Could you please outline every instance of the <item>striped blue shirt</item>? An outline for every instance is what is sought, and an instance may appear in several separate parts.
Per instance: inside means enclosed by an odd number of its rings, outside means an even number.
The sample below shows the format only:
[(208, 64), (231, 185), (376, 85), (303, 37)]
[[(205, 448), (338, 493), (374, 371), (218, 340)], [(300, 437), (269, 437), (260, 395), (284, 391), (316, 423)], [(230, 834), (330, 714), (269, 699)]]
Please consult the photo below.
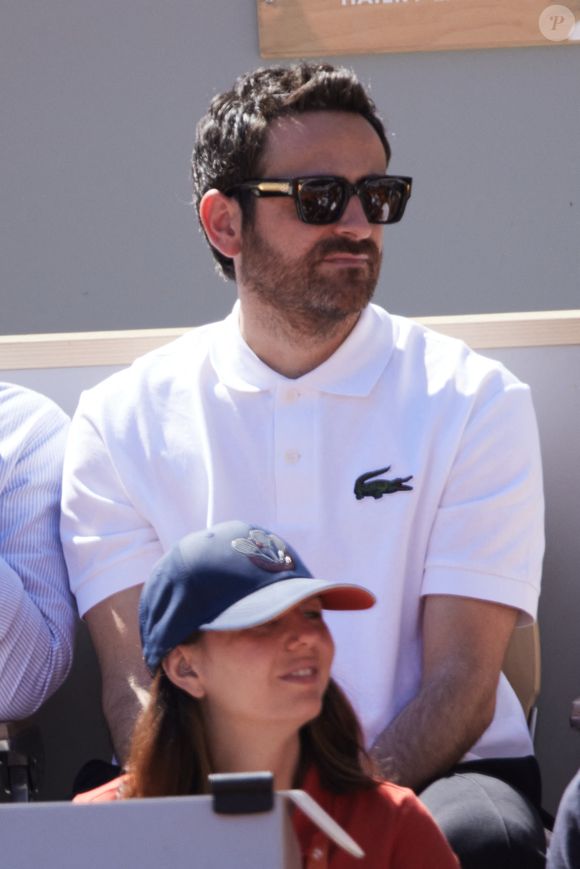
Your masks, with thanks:
[(59, 537), (59, 508), (62, 459), (69, 418), (58, 406), (44, 396), (18, 386), (0, 383), (0, 720), (14, 720), (31, 714), (56, 690), (68, 673), (72, 658), (76, 613), (70, 590)]

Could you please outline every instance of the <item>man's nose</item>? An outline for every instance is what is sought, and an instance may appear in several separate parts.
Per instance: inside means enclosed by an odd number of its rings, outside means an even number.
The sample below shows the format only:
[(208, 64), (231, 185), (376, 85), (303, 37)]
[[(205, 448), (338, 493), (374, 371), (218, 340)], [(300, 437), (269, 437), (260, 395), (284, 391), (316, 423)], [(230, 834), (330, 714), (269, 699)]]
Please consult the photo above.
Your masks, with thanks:
[(340, 219), (335, 225), (335, 231), (340, 234), (346, 234), (354, 236), (358, 238), (368, 238), (372, 232), (372, 226), (369, 222), (366, 216), (360, 199), (357, 194), (353, 194), (350, 198), (343, 214)]

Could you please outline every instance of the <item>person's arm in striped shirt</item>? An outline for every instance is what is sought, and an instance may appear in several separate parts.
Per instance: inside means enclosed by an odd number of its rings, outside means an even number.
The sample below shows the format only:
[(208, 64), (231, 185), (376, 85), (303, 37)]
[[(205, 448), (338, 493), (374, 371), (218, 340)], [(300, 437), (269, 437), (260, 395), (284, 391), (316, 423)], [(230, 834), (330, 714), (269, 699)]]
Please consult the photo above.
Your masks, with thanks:
[(58, 406), (43, 396), (20, 387), (0, 383), (0, 720), (20, 719), (34, 712), (63, 682), (71, 666), (76, 615), (59, 538), (59, 511), (62, 459), (69, 419)]

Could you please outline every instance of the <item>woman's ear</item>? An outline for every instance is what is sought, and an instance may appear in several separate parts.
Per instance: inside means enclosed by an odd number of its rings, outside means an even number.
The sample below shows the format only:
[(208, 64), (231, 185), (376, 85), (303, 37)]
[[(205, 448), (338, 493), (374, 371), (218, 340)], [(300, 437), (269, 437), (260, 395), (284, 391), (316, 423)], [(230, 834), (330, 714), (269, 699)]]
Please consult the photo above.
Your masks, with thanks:
[(195, 650), (192, 645), (180, 645), (171, 650), (163, 659), (162, 666), (165, 673), (172, 683), (195, 698), (200, 699), (205, 695), (205, 689), (196, 662)]
[(199, 217), (209, 242), (214, 247), (223, 255), (232, 259), (241, 251), (241, 237), (242, 215), (240, 206), (235, 197), (229, 197), (214, 188), (203, 194), (199, 208)]

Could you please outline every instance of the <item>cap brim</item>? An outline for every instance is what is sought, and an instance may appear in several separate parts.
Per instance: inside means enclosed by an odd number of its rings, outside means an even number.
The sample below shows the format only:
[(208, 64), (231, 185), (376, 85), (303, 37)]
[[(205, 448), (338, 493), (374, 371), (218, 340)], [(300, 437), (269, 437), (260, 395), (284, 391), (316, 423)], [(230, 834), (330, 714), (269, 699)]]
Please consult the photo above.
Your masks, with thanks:
[(374, 605), (376, 598), (369, 590), (355, 584), (335, 583), (313, 578), (293, 578), (275, 582), (248, 595), (225, 610), (211, 622), (200, 625), (200, 630), (213, 631), (241, 630), (266, 623), (310, 597), (317, 596), (321, 598), (323, 609), (336, 610), (351, 610), (368, 609)]

